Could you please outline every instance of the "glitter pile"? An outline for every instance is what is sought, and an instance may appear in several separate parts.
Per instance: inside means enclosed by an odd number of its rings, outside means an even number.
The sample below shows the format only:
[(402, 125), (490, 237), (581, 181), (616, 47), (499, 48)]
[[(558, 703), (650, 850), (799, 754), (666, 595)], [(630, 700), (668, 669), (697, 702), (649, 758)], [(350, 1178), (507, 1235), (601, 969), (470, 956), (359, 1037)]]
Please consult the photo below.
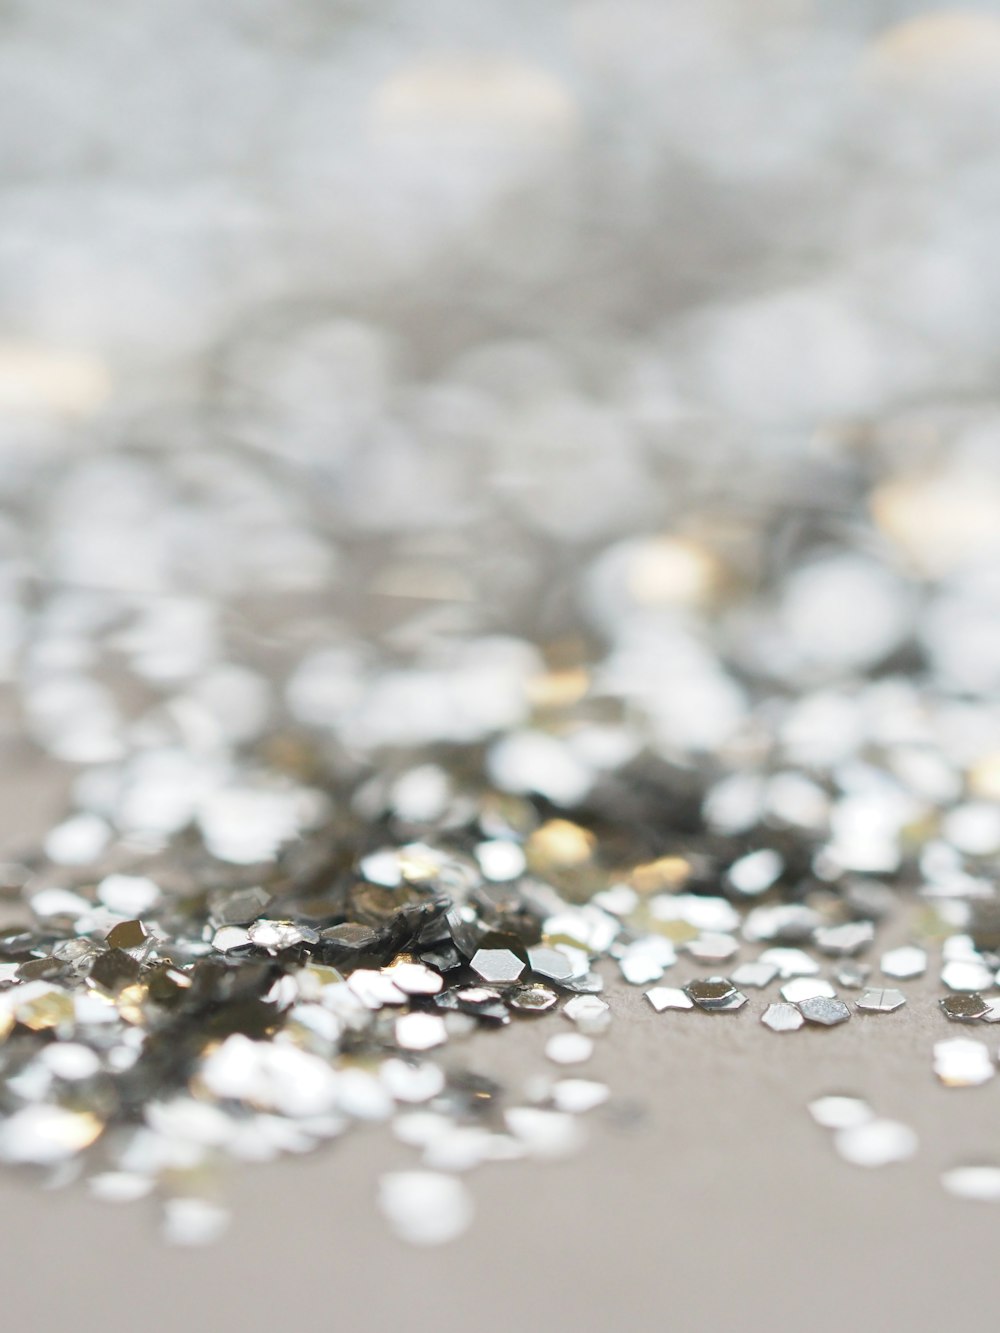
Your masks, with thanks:
[[(128, 145), (109, 114), (98, 158), (109, 168), (72, 185), (115, 225), (68, 244), (62, 171), (5, 202), (0, 237), (26, 271), (62, 274), (57, 296), (16, 291), (18, 339), (0, 346), (0, 707), (15, 823), (60, 805), (38, 837), (11, 833), (0, 873), (0, 1159), (121, 1204), (156, 1196), (170, 1242), (206, 1244), (225, 1230), (224, 1169), (314, 1149), (377, 1121), (418, 1159), (372, 1184), (381, 1210), (404, 1241), (437, 1245), (463, 1234), (474, 1214), (464, 1174), (482, 1163), (566, 1158), (586, 1142), (586, 1117), (614, 1111), (615, 1090), (587, 1073), (615, 1032), (615, 989), (637, 987), (666, 1045), (675, 1024), (764, 1024), (770, 1049), (845, 1041), (864, 1023), (890, 1033), (923, 1005), (934, 1013), (927, 1082), (964, 1090), (993, 1080), (996, 1051), (973, 1034), (1000, 1020), (1000, 420), (994, 362), (1000, 304), (992, 83), (1000, 25), (959, 15), (901, 21), (871, 34), (866, 17), (748, 19), (744, 4), (611, 4), (580, 5), (566, 39), (579, 80), (524, 59), (412, 56), (404, 17), (340, 54), (341, 13), (255, 53), (257, 78), (243, 76), (257, 21), (180, 45), (210, 52), (217, 140), (179, 104), (167, 118), (210, 156), (154, 200), (160, 246), (151, 245), (132, 191), (173, 159), (139, 113)], [(871, 1167), (907, 1162), (919, 1149), (914, 1130), (834, 1094), (810, 1105), (846, 1163)], [(308, 132), (279, 95), (306, 46), (336, 74)], [(541, 1029), (546, 1073), (502, 1080), (487, 1053), (528, 1023)], [(956, 1198), (997, 1199), (997, 1166), (956, 1162), (941, 1183)], [(16, 37), (27, 86), (40, 40), (28, 16)], [(518, 38), (548, 50), (544, 20), (526, 15)], [(122, 236), (149, 257), (138, 285)], [(846, 215), (831, 229), (827, 171)], [(939, 994), (916, 989), (940, 964)]]

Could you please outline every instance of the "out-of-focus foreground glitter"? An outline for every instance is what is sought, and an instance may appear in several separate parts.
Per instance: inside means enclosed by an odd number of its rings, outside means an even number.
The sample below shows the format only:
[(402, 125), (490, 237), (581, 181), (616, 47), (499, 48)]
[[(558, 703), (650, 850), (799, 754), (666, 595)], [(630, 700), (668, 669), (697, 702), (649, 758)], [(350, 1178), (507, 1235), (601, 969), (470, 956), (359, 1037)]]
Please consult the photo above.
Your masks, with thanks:
[[(119, 1203), (159, 1195), (168, 1240), (204, 1244), (225, 1229), (224, 1167), (318, 1148), (360, 1122), (383, 1121), (420, 1161), (377, 1182), (378, 1203), (401, 1238), (431, 1245), (459, 1236), (474, 1216), (463, 1174), (480, 1163), (566, 1157), (614, 1093), (588, 1069), (615, 1027), (604, 979), (642, 988), (658, 1025), (762, 1022), (782, 1041), (832, 1043), (841, 1024), (905, 1022), (908, 983), (940, 966), (941, 994), (926, 1077), (963, 1089), (994, 1078), (993, 1047), (960, 1032), (999, 1020), (1000, 906), (1000, 506), (999, 19), (986, 13), (901, 14), (846, 2), (827, 18), (789, 0), (540, 4), (385, 7), (378, 22), (352, 4), (289, 3), (262, 22), (254, 4), (174, 4), (143, 25), (110, 2), (72, 48), (56, 42), (70, 5), (10, 5), (2, 63), (20, 88), (21, 112), (0, 134), (3, 345), (0, 357), (0, 714), (12, 785), (26, 766), (65, 800), (57, 823), (5, 849), (0, 937), (0, 1158)], [(914, 1156), (915, 1131), (834, 1092), (810, 1106), (845, 1161), (872, 1168)], [(462, 1048), (471, 1032), (544, 1024), (546, 1067), (514, 1086)], [(997, 1166), (957, 1160), (942, 1185), (959, 1198), (997, 1199)]]

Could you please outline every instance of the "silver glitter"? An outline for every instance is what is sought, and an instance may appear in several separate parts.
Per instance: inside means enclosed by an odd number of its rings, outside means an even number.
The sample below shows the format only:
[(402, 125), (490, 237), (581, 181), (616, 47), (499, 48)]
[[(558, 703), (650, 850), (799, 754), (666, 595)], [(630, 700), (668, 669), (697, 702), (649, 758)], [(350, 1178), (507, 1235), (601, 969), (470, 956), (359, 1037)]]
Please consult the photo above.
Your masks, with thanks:
[(554, 1007), (558, 1002), (558, 994), (550, 988), (539, 983), (535, 983), (512, 991), (507, 998), (507, 1002), (510, 1008), (527, 1013), (537, 1013), (544, 1012)]
[(684, 989), (689, 998), (700, 1008), (710, 1010), (719, 1009), (727, 1004), (738, 994), (737, 989), (727, 977), (709, 977), (690, 982)]
[(222, 1236), (228, 1227), (229, 1213), (218, 1205), (207, 1200), (191, 1197), (180, 1197), (165, 1200), (162, 1228), (164, 1238), (169, 1244), (188, 1247), (212, 1244)]
[(439, 973), (423, 964), (410, 962), (397, 962), (382, 970), (382, 974), (396, 987), (406, 995), (413, 996), (438, 994), (443, 988), (443, 980)]
[(864, 950), (870, 945), (874, 937), (874, 926), (869, 920), (819, 928), (814, 933), (815, 944), (823, 953), (832, 956), (851, 956)]
[(897, 989), (880, 989), (872, 988), (864, 991), (855, 1002), (856, 1009), (866, 1012), (892, 1012), (903, 1006), (906, 1002), (906, 997)]
[(949, 1020), (960, 1022), (974, 1022), (984, 1017), (988, 1011), (988, 1005), (981, 995), (975, 994), (954, 994), (943, 998), (938, 1002), (942, 1011)]
[(513, 1107), (504, 1112), (504, 1119), (508, 1129), (524, 1146), (529, 1156), (544, 1160), (558, 1160), (572, 1155), (580, 1149), (585, 1141), (585, 1133), (579, 1121), (565, 1112), (532, 1107)]
[(406, 1171), (388, 1174), (382, 1177), (379, 1186), (378, 1200), (381, 1210), (398, 1236), (409, 1243), (417, 1245), (435, 1245), (451, 1242), (471, 1226), (474, 1211), (471, 1197), (463, 1184), (453, 1177), (430, 1171)]
[(836, 1150), (844, 1160), (854, 1165), (872, 1168), (908, 1160), (915, 1155), (918, 1147), (918, 1137), (911, 1128), (899, 1122), (876, 1118), (836, 1130), (834, 1141)]
[(871, 966), (854, 962), (847, 962), (842, 964), (836, 969), (835, 978), (838, 985), (847, 989), (860, 989), (864, 987), (871, 974)]
[(566, 981), (585, 973), (587, 969), (585, 965), (581, 968), (564, 950), (544, 946), (537, 946), (527, 949), (528, 964), (532, 972), (547, 979), (559, 982)]
[(851, 1016), (851, 1010), (842, 1000), (825, 996), (806, 998), (798, 1003), (798, 1007), (803, 1016), (808, 1022), (825, 1026), (833, 1026), (847, 1021)]
[(926, 951), (916, 946), (903, 946), (883, 953), (880, 960), (880, 968), (884, 975), (897, 979), (908, 979), (923, 975), (927, 967), (927, 958)]
[(593, 1036), (607, 1031), (611, 1022), (611, 1012), (609, 1004), (595, 995), (580, 995), (568, 1000), (563, 1008), (562, 1013), (575, 1024), (582, 1033)]
[(483, 981), (493, 985), (505, 985), (515, 983), (525, 970), (525, 963), (509, 949), (480, 949), (474, 955), (471, 961), (472, 968)]
[(685, 1010), (694, 1008), (694, 1003), (683, 989), (667, 987), (657, 987), (645, 992), (645, 997), (657, 1012), (663, 1012), (669, 1009)]
[(761, 1022), (775, 1032), (795, 1031), (804, 1025), (805, 1020), (799, 1010), (794, 1004), (780, 1002), (768, 1005), (761, 1017)]
[(979, 1086), (991, 1080), (997, 1072), (986, 1044), (973, 1039), (958, 1038), (935, 1042), (933, 1057), (934, 1072), (945, 1086), (958, 1088)]
[(737, 987), (763, 988), (770, 984), (779, 973), (776, 964), (760, 960), (746, 962), (740, 965), (730, 973), (730, 978)]
[(724, 962), (733, 957), (739, 950), (739, 942), (732, 936), (715, 933), (704, 933), (686, 946), (686, 951), (695, 959), (702, 962)]
[(429, 1063), (413, 1065), (402, 1059), (390, 1059), (383, 1062), (379, 1069), (379, 1078), (389, 1095), (399, 1102), (420, 1104), (436, 1097), (445, 1089), (445, 1077), (443, 1071), (436, 1065)]
[(946, 963), (941, 970), (941, 982), (951, 991), (970, 994), (988, 989), (994, 984), (993, 972), (981, 962), (971, 960), (965, 961), (955, 960)]
[(424, 1051), (443, 1044), (448, 1037), (444, 1019), (438, 1015), (419, 1012), (414, 1012), (399, 1016), (395, 1022), (395, 1038), (399, 1046), (406, 1050), (415, 1051)]
[(728, 882), (736, 892), (746, 896), (755, 896), (763, 893), (772, 886), (782, 873), (784, 868), (784, 863), (780, 854), (770, 849), (760, 849), (741, 858), (732, 864), (727, 873)]
[(583, 1114), (606, 1103), (610, 1095), (608, 1087), (603, 1083), (582, 1079), (562, 1079), (552, 1084), (551, 1099), (554, 1106), (558, 1111), (574, 1114)]
[(566, 1032), (554, 1035), (546, 1041), (545, 1052), (546, 1056), (555, 1063), (565, 1065), (583, 1063), (591, 1057), (594, 1047), (592, 1039), (581, 1032)]
[(820, 978), (809, 978), (804, 977), (792, 979), (781, 986), (780, 991), (782, 999), (791, 1003), (798, 1003), (803, 1000), (820, 997), (833, 998), (837, 995), (834, 987), (828, 982)]
[(941, 1175), (942, 1185), (946, 1192), (958, 1198), (983, 1202), (1000, 1202), (1000, 1167), (992, 1165), (969, 1165), (950, 1169)]
[(829, 1095), (817, 1099), (809, 1103), (809, 1112), (816, 1123), (831, 1130), (844, 1129), (864, 1124), (874, 1118), (874, 1113), (866, 1102), (859, 1098), (841, 1095)]
[(800, 949), (784, 947), (771, 947), (761, 954), (759, 961), (771, 964), (777, 968), (779, 976), (784, 980), (792, 978), (817, 975), (820, 970), (819, 961)]

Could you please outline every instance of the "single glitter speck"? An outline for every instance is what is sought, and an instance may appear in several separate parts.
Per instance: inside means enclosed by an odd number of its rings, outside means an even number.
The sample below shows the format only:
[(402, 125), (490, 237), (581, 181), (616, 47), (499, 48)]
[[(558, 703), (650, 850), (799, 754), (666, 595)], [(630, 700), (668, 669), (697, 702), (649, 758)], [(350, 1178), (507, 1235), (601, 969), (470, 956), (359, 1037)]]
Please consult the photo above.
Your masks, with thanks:
[(837, 1130), (834, 1139), (836, 1150), (844, 1160), (854, 1165), (872, 1168), (904, 1161), (914, 1157), (918, 1147), (918, 1136), (909, 1126), (892, 1120), (876, 1118)]
[(690, 982), (684, 989), (690, 999), (701, 1008), (709, 1010), (722, 1008), (739, 992), (729, 979), (722, 977), (710, 977)]
[(763, 988), (770, 984), (778, 974), (778, 968), (776, 964), (761, 960), (751, 961), (740, 965), (730, 973), (730, 979), (734, 985), (741, 988), (746, 987), (757, 989)]
[(809, 1022), (824, 1026), (833, 1026), (847, 1021), (851, 1015), (849, 1007), (842, 1000), (825, 996), (817, 996), (800, 1001), (798, 1007), (804, 1018)]
[(960, 1088), (981, 1086), (994, 1078), (996, 1069), (988, 1048), (983, 1042), (966, 1038), (956, 1038), (936, 1042), (933, 1051), (933, 1068), (938, 1079), (947, 1087)]
[(974, 1022), (982, 1018), (988, 1011), (988, 1005), (980, 994), (955, 994), (944, 997), (938, 1002), (942, 1011), (949, 1020), (960, 1022)]
[(417, 1012), (397, 1017), (395, 1024), (395, 1035), (397, 1043), (404, 1049), (414, 1051), (424, 1051), (443, 1044), (447, 1039), (447, 1031), (444, 1019), (439, 1015)]
[(670, 987), (657, 987), (645, 992), (645, 997), (657, 1012), (663, 1012), (669, 1009), (688, 1010), (694, 1008), (694, 1002), (683, 989)]
[(827, 981), (821, 978), (803, 978), (793, 978), (780, 987), (781, 998), (791, 1003), (798, 1003), (806, 999), (822, 997), (829, 998), (834, 998), (836, 994), (835, 988)]
[(568, 1000), (562, 1010), (563, 1015), (574, 1023), (579, 1030), (588, 1035), (599, 1035), (609, 1028), (611, 1021), (611, 1010), (607, 1002), (596, 996), (588, 995), (580, 995)]
[(557, 1110), (573, 1114), (583, 1114), (606, 1103), (610, 1095), (608, 1087), (604, 1084), (596, 1081), (583, 1079), (561, 1079), (552, 1086), (552, 1103)]
[(866, 1123), (874, 1118), (874, 1113), (868, 1104), (860, 1098), (835, 1094), (822, 1097), (809, 1103), (809, 1112), (816, 1123), (827, 1129), (843, 1129)]
[(578, 1032), (565, 1032), (554, 1035), (548, 1039), (545, 1048), (546, 1057), (555, 1063), (564, 1065), (582, 1063), (588, 1060), (593, 1053), (594, 1043), (590, 1037)]
[(537, 1013), (544, 1012), (554, 1007), (558, 1001), (558, 994), (548, 986), (537, 983), (522, 987), (510, 993), (507, 998), (507, 1002), (511, 1009), (526, 1013)]
[(908, 979), (923, 975), (927, 967), (927, 955), (924, 949), (914, 946), (903, 946), (883, 953), (880, 960), (880, 968), (884, 975), (897, 979)]
[(450, 1242), (462, 1234), (471, 1224), (474, 1212), (471, 1196), (462, 1182), (451, 1176), (429, 1171), (406, 1171), (384, 1175), (380, 1181), (378, 1199), (381, 1210), (400, 1239), (415, 1245), (435, 1245)]
[(493, 985), (511, 984), (517, 981), (525, 970), (525, 963), (509, 949), (480, 949), (474, 955), (471, 962), (472, 968), (483, 981)]
[(851, 961), (840, 964), (836, 971), (835, 976), (837, 984), (846, 989), (860, 989), (864, 987), (871, 974), (871, 966)]
[(1000, 1166), (990, 1165), (969, 1165), (954, 1168), (942, 1173), (941, 1182), (946, 1192), (958, 1198), (982, 1202), (1000, 1202)]
[(955, 960), (946, 963), (941, 970), (941, 981), (951, 991), (972, 994), (990, 988), (993, 983), (993, 971), (980, 962)]
[(783, 1032), (794, 1031), (802, 1027), (805, 1021), (800, 1011), (793, 1003), (778, 1002), (768, 1005), (761, 1017), (761, 1022), (775, 1032)]
[(892, 1012), (903, 1006), (906, 1002), (906, 998), (902, 992), (896, 989), (887, 988), (871, 988), (865, 990), (855, 1002), (856, 1008), (865, 1012)]

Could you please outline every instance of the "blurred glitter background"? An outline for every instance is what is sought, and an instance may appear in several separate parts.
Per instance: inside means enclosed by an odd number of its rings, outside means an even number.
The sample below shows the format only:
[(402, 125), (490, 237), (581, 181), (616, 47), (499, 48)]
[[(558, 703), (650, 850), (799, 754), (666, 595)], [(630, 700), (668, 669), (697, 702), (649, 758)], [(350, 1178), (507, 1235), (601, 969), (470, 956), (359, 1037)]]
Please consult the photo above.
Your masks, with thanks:
[[(957, 690), (992, 691), (999, 681), (1000, 422), (997, 416), (1000, 17), (985, 10), (918, 11), (901, 4), (814, 6), (800, 0), (387, 6), (239, 3), (128, 7), (46, 3), (4, 7), (2, 55), (9, 110), (2, 131), (0, 675), (20, 685), (31, 735), (66, 760), (100, 762), (122, 754), (121, 711), (102, 682), (109, 654), (162, 693), (204, 675), (238, 627), (284, 644), (287, 660), (336, 647), (342, 699), (358, 744), (471, 737), (506, 718), (451, 719), (424, 676), (356, 711), (373, 641), (390, 634), (392, 653), (515, 629), (571, 664), (591, 651), (563, 640), (611, 635), (627, 610), (715, 609), (764, 579), (778, 586), (771, 605), (732, 627), (741, 655), (768, 676), (819, 679), (893, 659), (920, 603), (919, 649)], [(675, 634), (675, 705), (646, 689), (681, 744), (718, 745), (741, 710), (735, 689)], [(479, 650), (482, 669), (518, 676), (517, 647), (493, 638)]]

